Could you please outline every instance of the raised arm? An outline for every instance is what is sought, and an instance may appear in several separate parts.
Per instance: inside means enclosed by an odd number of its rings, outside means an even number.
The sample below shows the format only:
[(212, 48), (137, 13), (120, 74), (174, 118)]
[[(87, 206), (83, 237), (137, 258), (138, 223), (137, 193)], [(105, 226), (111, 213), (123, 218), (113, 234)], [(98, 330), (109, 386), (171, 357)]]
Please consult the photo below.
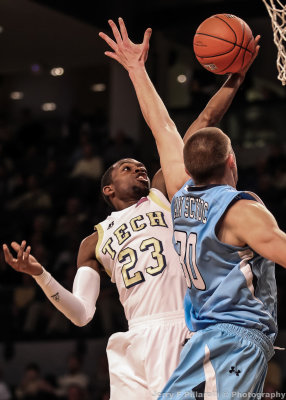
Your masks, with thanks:
[(175, 193), (185, 181), (189, 178), (185, 171), (183, 160), (183, 141), (165, 106), (153, 85), (145, 69), (145, 62), (147, 58), (149, 46), (149, 40), (152, 32), (150, 28), (146, 30), (142, 44), (138, 45), (132, 43), (128, 36), (123, 20), (119, 17), (120, 33), (114, 22), (109, 19), (109, 23), (112, 29), (115, 41), (105, 34), (100, 32), (100, 37), (106, 41), (108, 45), (112, 48), (113, 52), (108, 51), (104, 53), (108, 56), (116, 60), (127, 70), (136, 92), (142, 113), (154, 136), (159, 154), (161, 166), (164, 176), (169, 198), (171, 199)]
[[(259, 48), (258, 43), (260, 36), (256, 36), (256, 51), (251, 61), (245, 69), (238, 74), (234, 74), (228, 77), (221, 89), (214, 95), (205, 108), (187, 131), (183, 141), (165, 106), (153, 85), (145, 69), (145, 62), (147, 58), (149, 46), (149, 42), (152, 32), (150, 28), (146, 30), (142, 44), (135, 44), (130, 40), (123, 20), (119, 18), (120, 31), (112, 20), (108, 21), (112, 29), (115, 41), (105, 34), (100, 32), (100, 36), (112, 48), (113, 52), (108, 51), (104, 53), (108, 56), (116, 60), (127, 70), (136, 92), (142, 113), (155, 139), (160, 158), (160, 160), (169, 199), (171, 199), (177, 191), (189, 178), (185, 171), (183, 160), (183, 149), (184, 143), (195, 131), (204, 127), (215, 125), (219, 122), (229, 107), (237, 91), (244, 79), (246, 73), (248, 69), (257, 55)], [(161, 181), (160, 172), (155, 178), (156, 184)]]
[(190, 136), (198, 130), (210, 126), (216, 126), (221, 120), (227, 111), (231, 104), (239, 88), (243, 82), (246, 74), (248, 70), (257, 56), (260, 48), (258, 44), (260, 39), (260, 35), (257, 35), (255, 39), (255, 52), (252, 58), (248, 64), (245, 68), (238, 73), (229, 75), (224, 83), (220, 89), (215, 93), (206, 106), (196, 119), (190, 126), (185, 134), (183, 140), (185, 144)]
[(87, 324), (92, 318), (96, 309), (95, 305), (98, 297), (100, 288), (99, 265), (94, 256), (94, 251), (97, 239), (96, 233), (86, 238), (81, 244), (78, 256), (78, 269), (74, 280), (72, 293), (66, 289), (58, 282), (44, 268), (30, 253), (31, 249), (29, 245), (26, 249), (26, 242), (24, 241), (20, 244), (12, 242), (11, 246), (18, 255), (14, 258), (6, 244), (3, 245), (5, 260), (11, 267), (17, 271), (31, 275), (42, 289), (52, 304), (77, 326), (82, 326)]

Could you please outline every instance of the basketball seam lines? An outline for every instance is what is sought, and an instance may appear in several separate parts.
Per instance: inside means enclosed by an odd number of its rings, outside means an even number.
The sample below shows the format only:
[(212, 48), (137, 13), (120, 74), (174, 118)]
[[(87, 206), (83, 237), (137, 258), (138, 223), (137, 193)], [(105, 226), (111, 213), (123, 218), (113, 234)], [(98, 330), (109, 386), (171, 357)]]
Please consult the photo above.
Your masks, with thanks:
[[(238, 57), (243, 47), (241, 46), (237, 46), (240, 48), (238, 52), (229, 65), (225, 68), (220, 71), (221, 72), (225, 71), (226, 70), (233, 65), (236, 60)], [(243, 44), (245, 32), (245, 26), (243, 23), (243, 32), (241, 44), (242, 42)], [(244, 60), (244, 54), (243, 57), (241, 68), (242, 67)]]
[[(237, 37), (236, 33), (233, 28), (232, 28), (230, 24), (228, 24), (225, 20), (218, 16), (215, 16), (215, 18), (219, 19), (225, 23), (233, 32), (235, 36), (236, 40), (236, 44), (234, 45), (238, 45), (237, 46), (242, 48), (246, 51), (249, 51), (252, 55), (252, 52), (251, 51), (247, 49), (247, 45), (246, 48), (242, 46), (237, 44)], [(245, 23), (243, 20), (243, 37), (241, 43), (243, 43), (245, 31)]]
[(234, 49), (235, 46), (239, 47), (251, 53), (252, 55), (252, 52), (248, 49), (236, 43), (234, 43), (230, 41), (223, 38), (218, 37), (213, 35), (203, 33), (199, 33), (199, 32), (195, 34), (197, 35), (201, 35), (215, 38), (229, 43), (234, 45), (234, 47), (232, 49), (225, 53), (213, 55), (214, 56), (205, 56), (207, 57), (200, 56), (198, 57), (204, 58), (208, 58), (215, 57), (221, 55), (226, 54)]
[(228, 24), (225, 20), (218, 16), (216, 16), (214, 17), (222, 21), (231, 29), (235, 36), (236, 44), (237, 42), (237, 37), (236, 33), (233, 28), (232, 28), (230, 24)]

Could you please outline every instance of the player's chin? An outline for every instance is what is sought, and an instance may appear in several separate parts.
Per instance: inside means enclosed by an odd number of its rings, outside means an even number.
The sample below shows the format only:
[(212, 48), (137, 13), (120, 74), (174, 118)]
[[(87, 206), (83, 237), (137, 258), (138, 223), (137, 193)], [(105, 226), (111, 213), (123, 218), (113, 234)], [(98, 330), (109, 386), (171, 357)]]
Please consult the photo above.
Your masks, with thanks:
[(150, 187), (149, 182), (140, 182), (133, 186), (133, 189), (135, 193), (136, 193), (138, 197), (144, 197), (148, 196), (148, 195), (150, 191)]

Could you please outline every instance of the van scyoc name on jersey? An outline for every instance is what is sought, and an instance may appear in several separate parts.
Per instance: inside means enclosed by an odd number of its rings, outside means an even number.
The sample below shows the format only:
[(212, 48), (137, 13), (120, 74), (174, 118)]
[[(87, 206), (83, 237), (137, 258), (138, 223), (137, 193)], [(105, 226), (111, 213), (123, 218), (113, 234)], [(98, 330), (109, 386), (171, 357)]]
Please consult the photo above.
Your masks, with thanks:
[(174, 219), (182, 217), (194, 219), (205, 224), (207, 221), (207, 212), (209, 208), (209, 204), (199, 197), (187, 196), (179, 196), (174, 199)]

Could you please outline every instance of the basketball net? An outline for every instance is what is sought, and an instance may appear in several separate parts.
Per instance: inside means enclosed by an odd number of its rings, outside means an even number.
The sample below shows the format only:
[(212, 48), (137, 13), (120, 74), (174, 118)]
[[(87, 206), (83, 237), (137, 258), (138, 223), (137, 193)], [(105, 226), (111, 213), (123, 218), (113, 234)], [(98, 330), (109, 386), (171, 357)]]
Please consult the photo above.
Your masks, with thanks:
[[(285, 47), (286, 43), (286, 7), (285, 0), (262, 0), (264, 3), (271, 18), (274, 38), (274, 42), (277, 47), (278, 51), (276, 63), (278, 72), (278, 78), (282, 83), (282, 85), (286, 85), (286, 51)], [(284, 4), (283, 6), (282, 1)]]

